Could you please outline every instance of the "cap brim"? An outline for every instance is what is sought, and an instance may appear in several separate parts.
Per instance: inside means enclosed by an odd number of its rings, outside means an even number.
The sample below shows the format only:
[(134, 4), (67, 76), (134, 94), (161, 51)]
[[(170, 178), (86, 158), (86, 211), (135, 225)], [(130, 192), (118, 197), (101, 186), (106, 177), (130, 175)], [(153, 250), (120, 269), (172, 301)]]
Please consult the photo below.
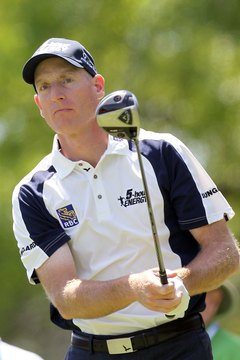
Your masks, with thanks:
[(34, 76), (36, 68), (39, 64), (39, 63), (48, 58), (55, 57), (59, 57), (65, 60), (75, 66), (79, 68), (84, 68), (82, 65), (70, 58), (62, 56), (55, 54), (50, 54), (46, 53), (44, 54), (40, 54), (33, 57), (27, 61), (23, 68), (22, 75), (25, 82), (29, 84), (34, 84)]

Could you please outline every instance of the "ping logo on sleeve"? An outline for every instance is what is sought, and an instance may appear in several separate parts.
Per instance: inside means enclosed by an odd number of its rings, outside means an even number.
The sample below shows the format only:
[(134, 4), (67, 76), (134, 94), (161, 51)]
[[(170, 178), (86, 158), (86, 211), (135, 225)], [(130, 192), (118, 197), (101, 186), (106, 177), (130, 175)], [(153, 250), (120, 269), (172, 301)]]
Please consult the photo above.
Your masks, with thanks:
[(73, 206), (70, 204), (66, 206), (58, 209), (56, 210), (59, 218), (64, 228), (69, 228), (79, 224), (79, 222)]

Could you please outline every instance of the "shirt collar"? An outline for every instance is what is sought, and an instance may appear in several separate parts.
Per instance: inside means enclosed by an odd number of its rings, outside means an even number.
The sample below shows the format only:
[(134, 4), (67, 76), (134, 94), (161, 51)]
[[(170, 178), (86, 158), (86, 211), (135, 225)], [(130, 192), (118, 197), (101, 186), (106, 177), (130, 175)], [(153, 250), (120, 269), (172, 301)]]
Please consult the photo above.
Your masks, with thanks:
[[(61, 152), (61, 150), (57, 135), (54, 136), (52, 151), (52, 159), (53, 165), (61, 178), (63, 178), (69, 175), (74, 169), (82, 160), (80, 159), (77, 161), (73, 161), (65, 157)], [(109, 134), (108, 142), (108, 146), (106, 150), (102, 156), (99, 162), (106, 156), (111, 155), (117, 154), (120, 155), (127, 155), (129, 149), (128, 142), (128, 140), (115, 138), (110, 135)]]
[(103, 156), (108, 155), (114, 154), (125, 155), (128, 153), (129, 148), (128, 141), (124, 139), (120, 139), (109, 135), (108, 146)]
[(71, 160), (65, 157), (61, 152), (61, 150), (57, 135), (55, 135), (54, 138), (53, 142), (52, 155), (52, 159), (53, 165), (57, 171), (60, 177), (63, 178), (70, 174), (78, 163), (79, 163), (79, 161), (77, 162)]

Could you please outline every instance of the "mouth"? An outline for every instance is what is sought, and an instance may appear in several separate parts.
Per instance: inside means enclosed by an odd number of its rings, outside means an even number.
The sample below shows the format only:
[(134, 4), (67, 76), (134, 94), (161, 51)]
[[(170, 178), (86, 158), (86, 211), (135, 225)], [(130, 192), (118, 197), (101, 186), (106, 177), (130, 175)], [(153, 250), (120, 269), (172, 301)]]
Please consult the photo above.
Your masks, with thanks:
[(71, 111), (71, 109), (67, 108), (60, 108), (62, 109), (58, 109), (53, 112), (54, 117), (56, 114), (61, 114), (62, 113)]

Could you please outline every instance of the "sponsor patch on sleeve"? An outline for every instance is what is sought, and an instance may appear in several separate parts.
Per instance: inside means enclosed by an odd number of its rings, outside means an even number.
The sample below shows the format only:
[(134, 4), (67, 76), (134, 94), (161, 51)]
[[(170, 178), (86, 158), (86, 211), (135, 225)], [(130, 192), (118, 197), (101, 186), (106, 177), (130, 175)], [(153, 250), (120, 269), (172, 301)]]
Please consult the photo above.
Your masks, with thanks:
[(79, 223), (76, 213), (72, 205), (73, 204), (70, 204), (66, 206), (58, 209), (56, 210), (59, 218), (64, 228), (69, 228), (78, 225)]

